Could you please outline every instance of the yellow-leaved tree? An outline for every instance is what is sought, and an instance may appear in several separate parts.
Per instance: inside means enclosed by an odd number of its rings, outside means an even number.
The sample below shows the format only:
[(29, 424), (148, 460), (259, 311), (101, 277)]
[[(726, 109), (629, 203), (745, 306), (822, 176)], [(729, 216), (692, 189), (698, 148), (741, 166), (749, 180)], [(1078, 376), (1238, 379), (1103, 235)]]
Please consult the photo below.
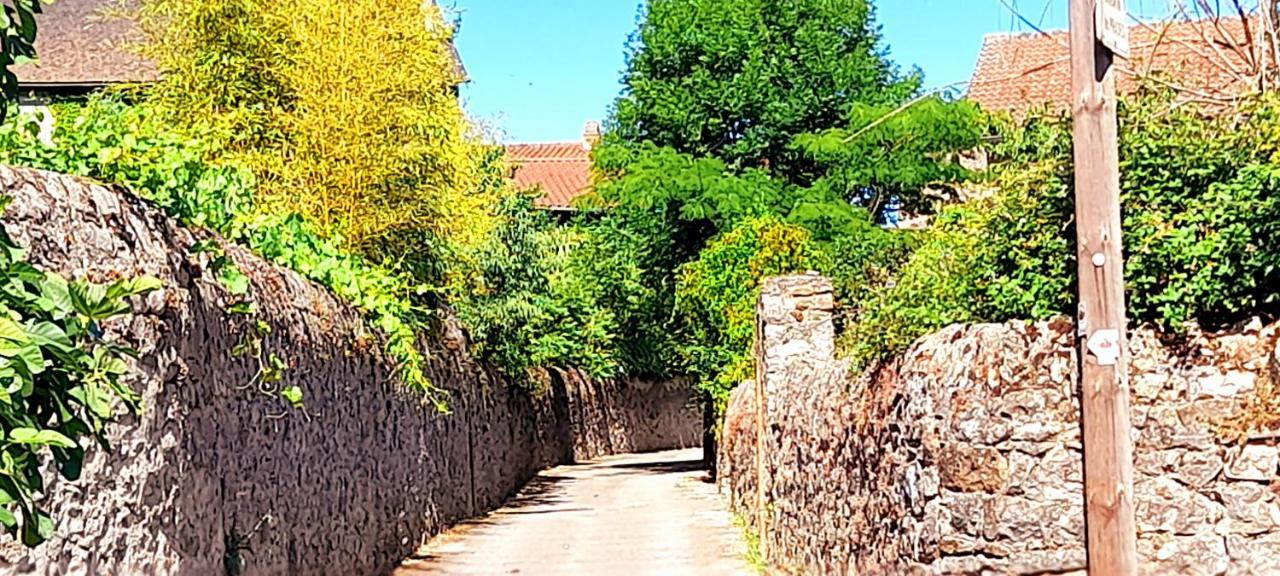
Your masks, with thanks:
[(452, 47), (453, 30), (431, 0), (384, 0), (376, 3), (341, 0), (143, 0), (140, 19), (150, 40), (143, 50), (161, 69), (163, 79), (150, 91), (151, 100), (179, 120), (215, 129), (226, 146), (221, 153), (252, 168), (261, 181), (261, 203), (266, 209), (301, 213), (328, 235), (343, 238), (349, 247), (383, 259), (425, 258), (445, 250), (458, 255), (481, 242), (495, 227), (494, 211), (505, 189), (501, 155), (479, 137), (461, 109), (456, 90), (464, 78)]

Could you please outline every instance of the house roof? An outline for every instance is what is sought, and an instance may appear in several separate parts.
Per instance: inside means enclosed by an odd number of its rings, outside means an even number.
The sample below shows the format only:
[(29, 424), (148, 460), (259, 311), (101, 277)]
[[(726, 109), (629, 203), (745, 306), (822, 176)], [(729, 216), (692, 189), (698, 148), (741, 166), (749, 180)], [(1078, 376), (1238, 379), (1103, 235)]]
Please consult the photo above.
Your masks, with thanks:
[(515, 165), (514, 180), (520, 189), (538, 189), (543, 193), (535, 201), (536, 207), (553, 210), (574, 210), (574, 200), (591, 192), (592, 150), (601, 137), (601, 125), (597, 122), (588, 122), (584, 129), (582, 140), (574, 142), (511, 144), (506, 147), (508, 159)]
[[(140, 0), (59, 0), (43, 8), (43, 13), (37, 16), (38, 30), (36, 45), (37, 62), (14, 67), (21, 86), (32, 88), (70, 86), (93, 88), (117, 83), (148, 82), (158, 79), (159, 73), (155, 66), (131, 48), (144, 39), (136, 21), (127, 15), (137, 13)], [(467, 74), (455, 45), (450, 45), (459, 77), (466, 82)]]
[(566, 142), (561, 143), (515, 144), (507, 146), (508, 158), (516, 165), (514, 177), (516, 185), (523, 189), (539, 188), (543, 194), (534, 202), (537, 207), (555, 210), (572, 210), (574, 200), (591, 192), (591, 167), (590, 146), (582, 142)]
[(96, 86), (126, 82), (153, 81), (157, 76), (155, 66), (131, 50), (130, 46), (142, 40), (141, 34), (133, 20), (110, 14), (114, 11), (136, 8), (136, 0), (59, 0), (44, 7), (42, 14), (37, 16), (38, 30), (36, 45), (38, 62), (15, 67), (21, 85), (32, 87), (64, 85)]
[[(1131, 59), (1118, 61), (1117, 89), (1123, 93), (1132, 91), (1136, 88), (1135, 75), (1153, 75), (1179, 87), (1214, 97), (1237, 96), (1250, 88), (1238, 72), (1249, 70), (1243, 22), (1237, 19), (1222, 19), (1216, 23), (1209, 21), (1187, 21), (1136, 25), (1131, 30)], [(1047, 105), (1053, 109), (1065, 109), (1070, 101), (1070, 58), (1068, 32), (1060, 31), (1045, 33), (995, 34), (986, 36), (967, 97), (989, 111), (1003, 111), (1021, 115), (1036, 107)]]

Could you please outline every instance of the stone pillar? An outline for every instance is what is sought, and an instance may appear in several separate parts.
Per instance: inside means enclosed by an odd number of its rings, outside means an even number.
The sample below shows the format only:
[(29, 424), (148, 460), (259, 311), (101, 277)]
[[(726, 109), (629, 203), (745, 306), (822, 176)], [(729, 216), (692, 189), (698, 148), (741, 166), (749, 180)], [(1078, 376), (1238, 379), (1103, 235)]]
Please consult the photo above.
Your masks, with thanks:
[(781, 443), (777, 416), (789, 407), (783, 405), (778, 390), (789, 382), (807, 382), (813, 379), (805, 376), (819, 373), (829, 367), (834, 360), (835, 339), (833, 286), (830, 280), (815, 273), (804, 275), (773, 278), (764, 281), (758, 302), (755, 341), (755, 374), (757, 442), (756, 453), (757, 475), (757, 515), (761, 554), (767, 561), (769, 553), (772, 496), (771, 491), (771, 454)]

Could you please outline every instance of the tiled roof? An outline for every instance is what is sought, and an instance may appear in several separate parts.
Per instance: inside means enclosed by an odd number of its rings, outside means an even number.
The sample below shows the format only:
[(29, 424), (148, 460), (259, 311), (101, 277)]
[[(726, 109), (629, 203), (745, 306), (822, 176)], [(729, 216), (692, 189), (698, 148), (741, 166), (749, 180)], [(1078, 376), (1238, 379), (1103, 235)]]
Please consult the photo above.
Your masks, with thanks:
[(60, 0), (44, 7), (44, 13), (37, 15), (38, 29), (36, 48), (39, 62), (16, 67), (15, 71), (22, 85), (101, 85), (114, 83), (155, 80), (155, 67), (129, 49), (142, 38), (133, 21), (111, 14), (135, 8), (137, 0)]
[(508, 157), (516, 166), (514, 178), (517, 185), (523, 189), (539, 188), (543, 193), (535, 202), (538, 207), (556, 210), (572, 209), (574, 200), (590, 192), (591, 186), (591, 167), (590, 146), (582, 142), (566, 142), (568, 143), (515, 144), (507, 146)]
[[(1247, 71), (1249, 67), (1244, 58), (1244, 27), (1241, 21), (1222, 19), (1217, 25), (1208, 21), (1189, 21), (1136, 25), (1131, 30), (1132, 60), (1118, 62), (1117, 89), (1123, 93), (1135, 89), (1134, 74), (1150, 73), (1178, 86), (1217, 97), (1237, 95), (1249, 89), (1231, 70)], [(989, 111), (1004, 111), (1019, 115), (1046, 103), (1056, 110), (1066, 108), (1070, 100), (1070, 61), (1068, 32), (1062, 31), (1049, 33), (995, 34), (986, 37), (967, 97)]]
[[(132, 50), (143, 38), (136, 22), (127, 15), (136, 13), (140, 0), (59, 0), (43, 8), (43, 14), (37, 15), (38, 29), (36, 48), (38, 59), (37, 63), (14, 67), (21, 85), (34, 87), (78, 85), (94, 87), (117, 83), (154, 81), (159, 77), (155, 66)], [(457, 73), (464, 83), (468, 75), (455, 46), (451, 46)]]

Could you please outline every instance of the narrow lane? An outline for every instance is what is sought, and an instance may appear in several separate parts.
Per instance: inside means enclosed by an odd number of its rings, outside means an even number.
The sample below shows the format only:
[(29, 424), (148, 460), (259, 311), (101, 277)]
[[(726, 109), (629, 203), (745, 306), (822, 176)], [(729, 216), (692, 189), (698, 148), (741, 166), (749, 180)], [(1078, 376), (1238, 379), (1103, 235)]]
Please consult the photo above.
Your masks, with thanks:
[(542, 473), (505, 507), (484, 518), (464, 523), (433, 540), (402, 565), (395, 576), (519, 574), (525, 576), (550, 576), (603, 575), (614, 576), (755, 575), (744, 559), (745, 546), (740, 533), (700, 466), (701, 450), (687, 450), (615, 457), (585, 464), (559, 467)]

